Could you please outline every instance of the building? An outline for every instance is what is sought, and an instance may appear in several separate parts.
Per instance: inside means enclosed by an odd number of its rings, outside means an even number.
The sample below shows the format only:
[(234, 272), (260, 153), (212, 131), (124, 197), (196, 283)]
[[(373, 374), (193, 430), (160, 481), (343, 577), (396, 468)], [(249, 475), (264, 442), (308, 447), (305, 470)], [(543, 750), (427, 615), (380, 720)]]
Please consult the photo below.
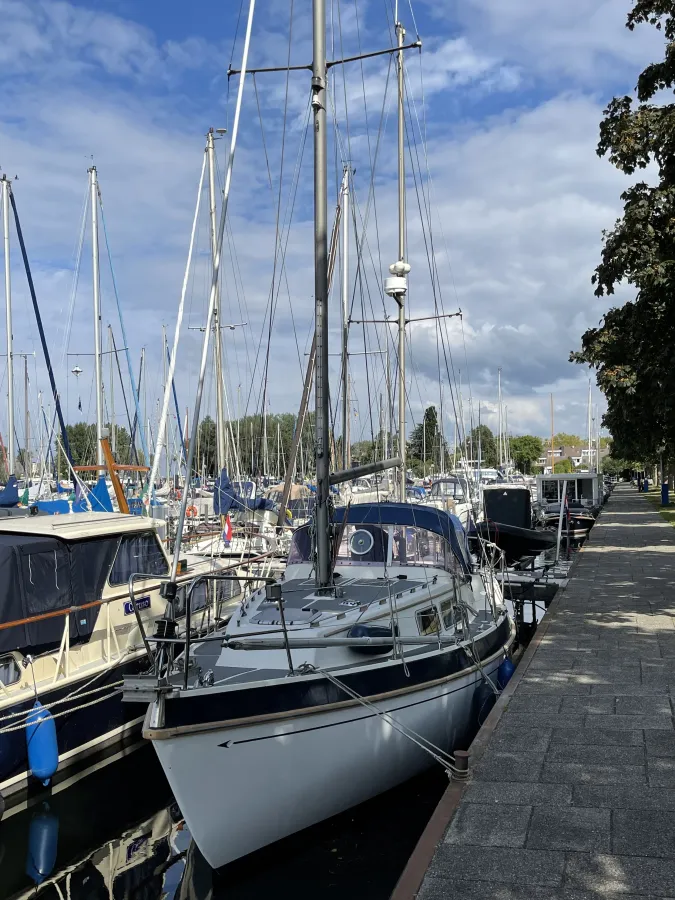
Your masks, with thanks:
[[(559, 445), (553, 447), (553, 455), (554, 463), (560, 462), (566, 459), (570, 460), (574, 468), (584, 467), (585, 468), (596, 468), (596, 461), (597, 452), (595, 447), (592, 447), (590, 453), (590, 467), (589, 464), (589, 451), (588, 447)], [(537, 465), (547, 469), (551, 469), (551, 448), (546, 448), (545, 455), (541, 456), (537, 461)], [(599, 458), (600, 462), (611, 453), (609, 447), (601, 447), (599, 451)]]

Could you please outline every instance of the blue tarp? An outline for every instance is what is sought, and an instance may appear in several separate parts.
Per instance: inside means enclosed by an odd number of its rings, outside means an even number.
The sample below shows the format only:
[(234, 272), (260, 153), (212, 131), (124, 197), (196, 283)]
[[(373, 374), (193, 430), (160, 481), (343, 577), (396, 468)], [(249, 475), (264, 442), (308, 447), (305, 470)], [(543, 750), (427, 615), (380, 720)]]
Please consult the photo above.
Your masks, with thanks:
[(14, 475), (10, 475), (9, 479), (5, 488), (0, 493), (0, 508), (8, 508), (16, 506), (19, 502), (18, 482)]
[[(86, 512), (90, 510), (85, 498), (78, 489), (76, 498), (72, 503), (66, 500), (41, 500), (37, 502), (38, 509), (42, 512), (50, 514), (66, 514), (72, 512)], [(87, 493), (92, 512), (113, 512), (112, 504), (104, 476), (101, 476), (92, 490)]]
[[(393, 525), (422, 528), (443, 536), (447, 540), (464, 569), (470, 573), (471, 567), (464, 529), (459, 519), (450, 513), (420, 504), (384, 503), (374, 504), (354, 504), (349, 507), (348, 522), (352, 524), (366, 524)], [(346, 507), (337, 507), (334, 511), (335, 522), (343, 522)]]
[(225, 516), (231, 511), (236, 512), (242, 509), (257, 510), (275, 510), (276, 506), (273, 502), (264, 498), (245, 499), (238, 496), (225, 468), (215, 482), (213, 499), (214, 509), (214, 514)]

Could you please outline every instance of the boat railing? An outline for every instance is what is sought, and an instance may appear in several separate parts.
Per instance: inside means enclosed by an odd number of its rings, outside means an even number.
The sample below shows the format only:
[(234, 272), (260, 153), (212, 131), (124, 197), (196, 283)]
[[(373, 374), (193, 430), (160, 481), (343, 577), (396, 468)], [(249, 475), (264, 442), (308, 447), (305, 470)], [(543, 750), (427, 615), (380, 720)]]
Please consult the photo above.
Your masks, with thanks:
[[(237, 565), (227, 567), (216, 573), (202, 573), (195, 576), (187, 587), (185, 601), (185, 629), (184, 646), (185, 668), (184, 686), (187, 690), (188, 664), (192, 633), (192, 599), (195, 589), (201, 584), (210, 582), (241, 581), (251, 584), (256, 582), (275, 583), (276, 579), (271, 577), (253, 573), (226, 574), (232, 569), (241, 568)], [(148, 638), (136, 599), (134, 581), (150, 577), (141, 573), (134, 573), (129, 580), (129, 596), (147, 654), (155, 675), (159, 677), (160, 661), (160, 653), (154, 654), (151, 647), (151, 641), (160, 645), (165, 644), (183, 643), (183, 639), (176, 639), (174, 629), (165, 629), (164, 633), (154, 638)], [(247, 564), (264, 560), (271, 554), (267, 553), (247, 561)], [(171, 576), (160, 576), (155, 579), (166, 584), (171, 583)]]
[[(54, 674), (51, 680), (52, 685), (58, 681), (62, 672), (64, 678), (69, 678), (71, 673), (70, 645), (70, 618), (72, 614), (80, 615), (84, 610), (101, 607), (105, 610), (106, 619), (105, 626), (106, 630), (103, 655), (106, 662), (110, 662), (115, 659), (120, 659), (124, 655), (120, 647), (116, 631), (111, 622), (110, 604), (119, 600), (119, 595), (86, 603), (78, 606), (73, 606), (25, 617), (7, 622), (0, 623), (0, 631), (27, 625), (32, 625), (38, 622), (61, 617), (64, 618), (63, 632), (60, 641)], [(0, 681), (0, 687), (5, 695), (9, 693)], [(151, 577), (158, 581), (156, 576)]]

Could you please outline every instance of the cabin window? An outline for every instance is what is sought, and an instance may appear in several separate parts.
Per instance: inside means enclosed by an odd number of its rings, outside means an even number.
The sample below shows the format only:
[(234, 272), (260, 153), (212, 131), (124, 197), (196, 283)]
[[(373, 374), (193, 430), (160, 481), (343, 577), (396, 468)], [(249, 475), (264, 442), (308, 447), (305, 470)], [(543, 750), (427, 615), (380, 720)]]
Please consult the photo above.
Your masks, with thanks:
[(114, 585), (127, 584), (132, 574), (144, 574), (154, 576), (168, 575), (168, 563), (154, 531), (122, 537), (109, 577), (109, 584)]
[[(191, 614), (203, 610), (212, 604), (213, 591), (215, 591), (216, 603), (216, 617), (220, 617), (223, 612), (222, 607), (241, 591), (240, 582), (235, 580), (209, 582), (203, 581), (196, 585), (191, 597)], [(183, 585), (178, 589), (176, 598), (174, 602), (174, 616), (179, 617), (186, 616), (186, 598), (189, 585)]]
[(446, 540), (440, 535), (426, 529), (411, 526), (405, 527), (392, 527), (393, 533), (393, 548), (392, 565), (421, 565), (440, 568), (450, 571), (455, 571), (458, 566), (458, 562)]
[(416, 613), (418, 628), (420, 635), (427, 635), (436, 634), (440, 631), (438, 614), (436, 609), (432, 607)]
[(370, 563), (385, 563), (387, 558), (387, 551), (388, 535), (384, 527), (372, 524), (356, 524), (348, 523), (342, 531), (340, 544), (337, 556), (337, 562), (341, 565), (347, 564), (356, 565)]
[[(420, 635), (427, 635), (436, 634), (440, 631), (438, 610), (435, 606), (421, 611), (416, 614), (418, 628)], [(456, 620), (454, 598), (445, 599), (440, 605), (442, 627), (445, 631), (453, 628)]]
[[(30, 553), (22, 556), (22, 570), (26, 602), (26, 611), (29, 617), (60, 609), (65, 609), (71, 605), (71, 583), (69, 557), (67, 548), (62, 545), (52, 550)], [(63, 619), (58, 627), (63, 628)]]
[(582, 479), (578, 481), (579, 499), (588, 500), (593, 500), (593, 479)]
[(449, 630), (454, 627), (456, 619), (455, 612), (455, 606), (454, 599), (452, 598), (443, 601), (440, 605), (443, 626), (445, 630)]
[(558, 482), (551, 480), (544, 480), (542, 483), (542, 498), (549, 502), (559, 502), (558, 486)]
[(8, 686), (16, 683), (20, 680), (21, 672), (16, 660), (11, 654), (7, 656), (0, 656), (0, 681), (3, 685)]

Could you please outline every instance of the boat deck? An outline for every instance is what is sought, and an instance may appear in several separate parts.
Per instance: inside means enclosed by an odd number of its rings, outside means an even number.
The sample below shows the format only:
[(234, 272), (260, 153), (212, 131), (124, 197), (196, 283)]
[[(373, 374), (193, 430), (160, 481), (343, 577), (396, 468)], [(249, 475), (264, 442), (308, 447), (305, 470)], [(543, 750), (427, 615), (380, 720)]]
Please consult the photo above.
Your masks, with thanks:
[(618, 485), (578, 557), (567, 588), (558, 595), (512, 680), (470, 749), (472, 776), (468, 785), (451, 783), (391, 899), (461, 900), (590, 900), (594, 898), (666, 898), (675, 896), (675, 735), (673, 713), (675, 695), (675, 531), (631, 485)]

